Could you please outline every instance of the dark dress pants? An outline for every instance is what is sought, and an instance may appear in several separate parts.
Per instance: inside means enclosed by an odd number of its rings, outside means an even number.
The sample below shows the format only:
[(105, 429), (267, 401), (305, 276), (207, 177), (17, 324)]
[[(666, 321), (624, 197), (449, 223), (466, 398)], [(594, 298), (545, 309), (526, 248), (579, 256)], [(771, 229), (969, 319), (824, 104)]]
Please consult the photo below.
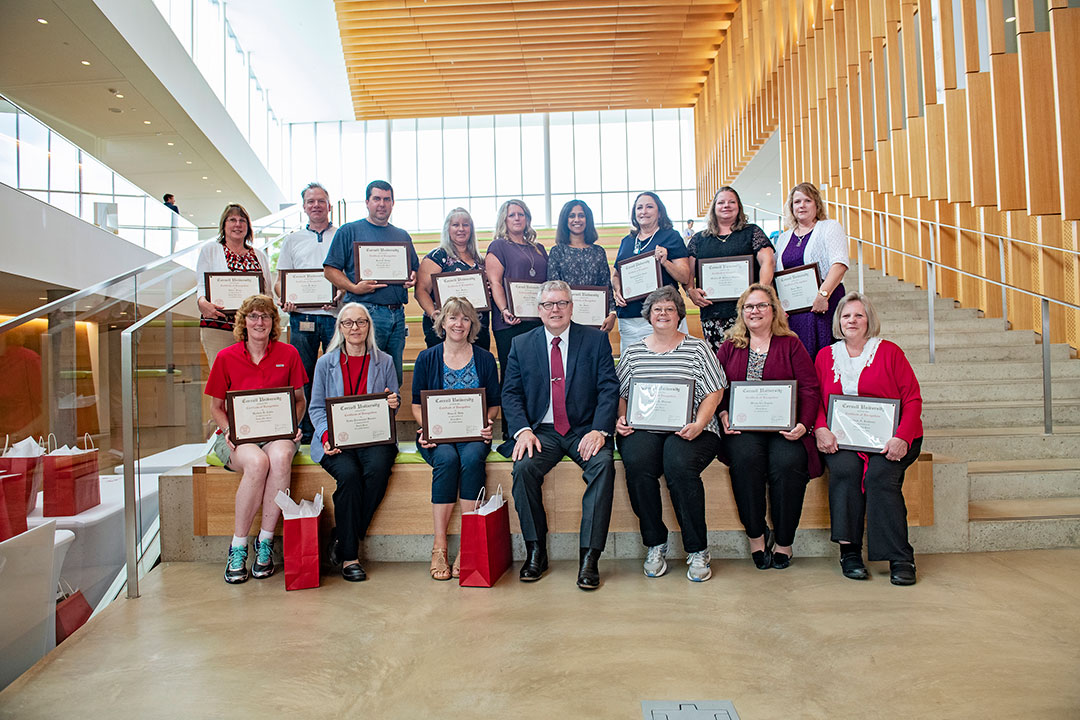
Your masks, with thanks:
[(681, 531), (684, 550), (688, 553), (698, 552), (708, 547), (705, 513), (705, 495), (701, 473), (715, 457), (720, 445), (719, 436), (705, 430), (692, 441), (687, 441), (673, 432), (655, 432), (639, 430), (625, 436), (619, 436), (617, 441), (624, 465), (628, 492), (633, 510), (639, 519), (642, 542), (649, 547), (665, 544), (668, 538), (668, 529), (664, 523), (659, 478), (661, 474), (665, 477), (675, 515)]
[(543, 449), (530, 457), (526, 455), (514, 463), (512, 493), (525, 541), (545, 542), (547, 531), (546, 515), (543, 503), (542, 488), (545, 477), (566, 454), (582, 469), (586, 488), (582, 498), (582, 516), (580, 528), (580, 547), (603, 550), (606, 544), (612, 506), (614, 484), (613, 443), (610, 437), (599, 451), (586, 462), (577, 450), (581, 437), (571, 432), (564, 436), (557, 433), (552, 425), (544, 424), (533, 430)]
[[(829, 472), (829, 489), (831, 536), (833, 542), (850, 543), (861, 547), (865, 520), (868, 534), (868, 559), (872, 561), (884, 560), (914, 562), (913, 547), (909, 544), (906, 507), (902, 489), (906, 469), (917, 460), (921, 451), (922, 438), (917, 438), (911, 444), (908, 452), (900, 461), (890, 461), (881, 453), (869, 454), (846, 450), (824, 455)], [(867, 463), (860, 455), (868, 457)]]
[(789, 441), (777, 432), (745, 431), (737, 435), (725, 435), (724, 440), (730, 462), (730, 475), (734, 497), (741, 521), (749, 538), (761, 537), (766, 529), (766, 491), (768, 498), (776, 544), (788, 547), (793, 542), (801, 514), (806, 487), (809, 481), (806, 449), (801, 440)]
[(337, 487), (333, 494), (336, 529), (336, 536), (340, 544), (340, 556), (343, 561), (358, 559), (359, 541), (365, 537), (369, 525), (385, 493), (397, 452), (396, 443), (359, 448), (345, 449), (339, 454), (323, 456), (319, 463), (336, 481)]

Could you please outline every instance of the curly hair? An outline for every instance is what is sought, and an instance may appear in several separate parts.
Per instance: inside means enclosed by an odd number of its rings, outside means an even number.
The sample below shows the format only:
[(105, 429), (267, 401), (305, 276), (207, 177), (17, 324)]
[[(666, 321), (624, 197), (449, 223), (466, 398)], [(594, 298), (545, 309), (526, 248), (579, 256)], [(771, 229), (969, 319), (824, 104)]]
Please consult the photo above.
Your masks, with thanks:
[(247, 316), (253, 312), (258, 311), (265, 313), (271, 318), (270, 340), (277, 340), (280, 335), (280, 319), (277, 307), (272, 298), (266, 295), (259, 294), (251, 296), (245, 299), (236, 313), (233, 331), (234, 338), (239, 342), (246, 342), (248, 338), (247, 334), (246, 321)]

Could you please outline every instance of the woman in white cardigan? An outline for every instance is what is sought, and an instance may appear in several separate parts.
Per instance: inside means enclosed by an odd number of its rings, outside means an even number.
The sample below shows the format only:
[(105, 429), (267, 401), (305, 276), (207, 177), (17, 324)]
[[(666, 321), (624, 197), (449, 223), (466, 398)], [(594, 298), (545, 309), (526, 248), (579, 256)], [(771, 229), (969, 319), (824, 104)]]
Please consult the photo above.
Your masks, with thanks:
[(791, 314), (788, 318), (789, 327), (797, 334), (813, 359), (819, 350), (832, 344), (832, 322), (836, 307), (846, 292), (842, 281), (849, 265), (848, 238), (844, 229), (837, 221), (828, 219), (825, 205), (817, 188), (811, 183), (804, 182), (793, 187), (785, 204), (785, 221), (789, 227), (776, 242), (776, 271), (816, 263), (821, 281), (811, 312)]

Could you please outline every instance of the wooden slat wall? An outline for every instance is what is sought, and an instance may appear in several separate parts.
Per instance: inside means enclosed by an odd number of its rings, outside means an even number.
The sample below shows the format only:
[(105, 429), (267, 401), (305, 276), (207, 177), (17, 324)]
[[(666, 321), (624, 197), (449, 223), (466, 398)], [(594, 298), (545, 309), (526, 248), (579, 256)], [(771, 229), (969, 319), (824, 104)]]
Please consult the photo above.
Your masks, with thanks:
[[(717, 186), (731, 183), (769, 134), (779, 134), (782, 181), (786, 188), (805, 180), (816, 182), (849, 234), (929, 257), (931, 241), (939, 261), (993, 279), (1001, 279), (998, 233), (1039, 244), (1038, 248), (1006, 241), (1000, 244), (1005, 260), (1005, 282), (1075, 304), (1080, 303), (1080, 270), (1076, 257), (1050, 248), (1080, 249), (1080, 29), (1080, 9), (1063, 0), (1050, 0), (1048, 12), (1032, 0), (1016, 0), (1016, 19), (1006, 19), (1002, 3), (949, 0), (743, 0), (732, 19), (732, 26), (695, 105), (699, 211), (705, 213)], [(1009, 292), (1003, 308), (999, 287), (953, 272), (938, 273), (939, 291), (991, 316), (1006, 314), (1015, 328), (1041, 328), (1040, 303), (1018, 292)], [(927, 276), (921, 263), (864, 246), (866, 263), (923, 286)], [(1052, 310), (1052, 341), (1080, 346), (1079, 313), (1056, 308)], [(900, 216), (882, 224), (869, 210), (890, 211)], [(934, 235), (927, 221), (954, 226)], [(842, 211), (835, 203), (854, 204), (858, 209)], [(944, 62), (936, 65), (935, 42)]]

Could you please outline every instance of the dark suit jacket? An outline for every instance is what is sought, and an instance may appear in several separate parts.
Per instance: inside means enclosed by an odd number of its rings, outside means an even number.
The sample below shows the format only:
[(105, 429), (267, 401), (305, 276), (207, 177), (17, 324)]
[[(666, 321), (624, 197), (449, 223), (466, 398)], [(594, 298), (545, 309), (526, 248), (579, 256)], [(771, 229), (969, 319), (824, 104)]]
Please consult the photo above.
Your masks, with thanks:
[[(614, 433), (618, 409), (619, 385), (614, 366), (611, 347), (607, 333), (571, 322), (568, 339), (569, 349), (564, 353), (566, 406), (572, 434), (581, 435), (591, 430)], [(545, 330), (543, 325), (513, 339), (504, 378), (502, 396), (502, 407), (511, 437), (524, 427), (537, 428), (550, 403), (550, 360)]]

